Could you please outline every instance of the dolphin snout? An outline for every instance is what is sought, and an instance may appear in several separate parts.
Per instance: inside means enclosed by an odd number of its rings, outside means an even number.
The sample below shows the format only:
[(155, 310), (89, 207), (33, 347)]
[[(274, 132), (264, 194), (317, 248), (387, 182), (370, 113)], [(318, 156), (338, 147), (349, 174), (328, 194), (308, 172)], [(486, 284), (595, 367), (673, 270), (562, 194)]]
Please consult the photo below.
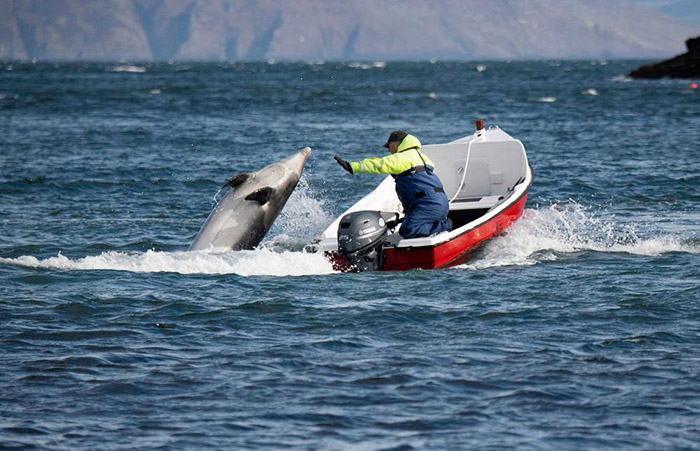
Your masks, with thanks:
[(308, 146), (297, 152), (296, 157), (297, 158), (291, 158), (296, 161), (299, 166), (297, 170), (300, 174), (302, 172), (305, 165), (310, 155), (311, 151), (310, 146), (309, 148)]

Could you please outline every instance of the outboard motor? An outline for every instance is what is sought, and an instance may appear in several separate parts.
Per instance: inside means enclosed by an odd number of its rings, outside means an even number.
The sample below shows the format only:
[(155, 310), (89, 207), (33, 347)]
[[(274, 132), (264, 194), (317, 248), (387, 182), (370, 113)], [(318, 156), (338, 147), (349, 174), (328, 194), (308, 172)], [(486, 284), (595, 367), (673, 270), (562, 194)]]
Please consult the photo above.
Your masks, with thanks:
[(353, 268), (359, 271), (379, 270), (384, 265), (382, 248), (388, 229), (387, 225), (381, 214), (376, 211), (358, 211), (346, 215), (341, 219), (338, 231), (338, 253), (345, 257)]

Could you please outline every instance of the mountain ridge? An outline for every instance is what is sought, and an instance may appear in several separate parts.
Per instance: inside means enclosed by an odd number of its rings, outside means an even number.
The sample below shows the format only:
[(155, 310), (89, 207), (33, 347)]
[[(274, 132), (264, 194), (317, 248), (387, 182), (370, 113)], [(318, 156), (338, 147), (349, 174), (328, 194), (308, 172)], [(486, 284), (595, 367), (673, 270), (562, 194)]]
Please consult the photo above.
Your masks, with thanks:
[(129, 60), (133, 61), (168, 60), (216, 61), (309, 60), (524, 59), (553, 58), (658, 58), (682, 52), (685, 39), (700, 32), (698, 28), (643, 7), (633, 5), (624, 0), (435, 0), (431, 2), (420, 0), (355, 0), (351, 2), (306, 0), (284, 3), (267, 0), (105, 0), (98, 2), (86, 0), (0, 0), (0, 10), (8, 12), (0, 17), (0, 60)]

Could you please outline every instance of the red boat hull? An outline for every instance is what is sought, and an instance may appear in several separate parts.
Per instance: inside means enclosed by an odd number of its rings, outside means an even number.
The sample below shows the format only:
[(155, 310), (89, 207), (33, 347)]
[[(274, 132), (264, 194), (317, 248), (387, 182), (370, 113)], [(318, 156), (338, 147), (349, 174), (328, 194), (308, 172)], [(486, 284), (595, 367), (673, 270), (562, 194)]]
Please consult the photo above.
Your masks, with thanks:
[[(435, 246), (413, 247), (391, 247), (383, 249), (385, 261), (382, 271), (402, 271), (419, 268), (424, 269), (439, 269), (454, 266), (468, 261), (471, 255), (483, 242), (499, 235), (522, 215), (527, 199), (527, 191), (521, 197), (503, 212), (490, 220), (475, 227), (448, 241)], [(328, 256), (333, 263), (336, 270), (346, 272), (352, 270), (345, 258), (335, 253), (330, 253)]]
[(402, 271), (416, 268), (429, 269), (438, 269), (458, 265), (468, 260), (472, 252), (476, 250), (477, 246), (487, 240), (499, 235), (522, 215), (527, 199), (527, 192), (524, 195), (502, 213), (496, 216), (487, 222), (466, 231), (462, 234), (444, 243), (434, 246), (411, 248), (384, 248), (385, 262), (383, 270), (388, 271)]

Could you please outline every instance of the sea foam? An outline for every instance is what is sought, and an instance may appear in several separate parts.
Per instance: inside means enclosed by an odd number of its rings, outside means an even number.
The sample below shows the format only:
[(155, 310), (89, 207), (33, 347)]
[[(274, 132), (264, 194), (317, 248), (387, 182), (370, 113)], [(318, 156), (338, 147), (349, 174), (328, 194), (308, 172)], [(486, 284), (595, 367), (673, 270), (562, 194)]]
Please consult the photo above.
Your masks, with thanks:
[[(233, 251), (162, 252), (153, 250), (145, 252), (127, 252), (111, 251), (92, 256), (70, 258), (60, 253), (56, 256), (43, 259), (28, 255), (12, 258), (0, 258), (0, 264), (37, 268), (68, 270), (108, 270), (144, 273), (168, 272), (184, 274), (236, 274), (242, 276), (297, 276), (330, 274), (335, 272), (330, 262), (321, 254), (304, 252), (304, 247), (332, 221), (333, 217), (325, 210), (323, 201), (315, 199), (307, 179), (303, 176), (297, 188), (265, 241), (255, 250)], [(700, 246), (697, 239), (660, 230), (656, 237), (641, 237), (634, 224), (623, 223), (608, 215), (596, 213), (574, 201), (570, 201), (524, 211), (522, 218), (509, 228), (506, 234), (489, 241), (475, 259), (456, 268), (476, 270), (502, 266), (528, 266), (559, 259), (562, 255), (585, 251), (652, 256), (675, 252), (700, 253)]]
[(242, 276), (295, 276), (329, 274), (334, 272), (331, 263), (320, 254), (301, 252), (277, 252), (265, 248), (248, 251), (210, 252), (206, 251), (186, 252), (161, 252), (150, 250), (146, 252), (105, 252), (98, 255), (79, 258), (70, 258), (61, 254), (55, 257), (40, 259), (33, 256), (23, 256), (16, 258), (0, 258), (0, 263), (26, 267), (65, 270), (107, 270), (146, 273), (169, 272), (183, 274), (236, 274)]
[(653, 237), (641, 237), (633, 224), (619, 223), (613, 218), (595, 214), (576, 202), (571, 201), (535, 209), (526, 209), (521, 219), (508, 229), (507, 233), (488, 242), (477, 259), (458, 267), (465, 269), (482, 269), (492, 267), (516, 265), (533, 265), (545, 261), (557, 260), (561, 255), (584, 251), (652, 256), (675, 252), (700, 253), (700, 248), (696, 241), (676, 235), (664, 235)]
[(141, 66), (125, 65), (117, 65), (119, 66), (114, 66), (107, 69), (107, 71), (112, 72), (117, 72), (138, 73), (142, 73), (146, 72), (146, 68)]

